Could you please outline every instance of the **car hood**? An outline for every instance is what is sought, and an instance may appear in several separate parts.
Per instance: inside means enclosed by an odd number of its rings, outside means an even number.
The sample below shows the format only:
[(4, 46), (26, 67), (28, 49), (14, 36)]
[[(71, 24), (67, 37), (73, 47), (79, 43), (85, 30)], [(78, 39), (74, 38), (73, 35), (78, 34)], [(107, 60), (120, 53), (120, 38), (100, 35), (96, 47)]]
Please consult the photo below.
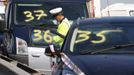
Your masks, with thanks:
[(132, 55), (74, 55), (72, 56), (73, 55), (69, 56), (72, 61), (87, 75), (134, 75), (134, 56)]

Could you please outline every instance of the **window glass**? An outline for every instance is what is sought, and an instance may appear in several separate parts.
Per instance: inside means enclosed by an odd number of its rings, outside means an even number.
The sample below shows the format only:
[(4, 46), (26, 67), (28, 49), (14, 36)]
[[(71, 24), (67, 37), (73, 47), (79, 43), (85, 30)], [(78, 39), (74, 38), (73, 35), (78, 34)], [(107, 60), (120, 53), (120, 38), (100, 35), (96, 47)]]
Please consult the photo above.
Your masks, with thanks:
[(73, 23), (73, 21), (79, 18), (87, 17), (87, 9), (85, 4), (83, 3), (79, 3), (63, 2), (53, 2), (49, 1), (51, 2), (47, 2), (41, 3), (39, 2), (38, 4), (33, 3), (29, 4), (23, 3), (20, 4), (20, 3), (15, 4), (15, 8), (14, 6), (15, 12), (14, 17), (15, 17), (14, 21), (16, 25), (23, 25), (30, 26), (29, 29), (30, 41), (31, 39), (30, 44), (33, 46), (47, 46), (49, 44), (53, 43), (52, 39), (54, 38), (52, 37), (57, 35), (52, 33), (51, 32), (49, 29), (54, 29), (57, 27), (53, 25), (57, 25), (57, 22), (49, 12), (49, 10), (50, 10), (56, 7), (62, 7), (64, 15), (69, 19), (70, 23)]
[[(35, 29), (32, 29), (31, 34), (30, 32), (31, 36), (30, 34), (31, 38), (32, 46), (43, 46), (41, 47), (45, 46), (49, 46), (47, 45), (54, 43), (53, 40), (54, 35), (55, 36), (59, 36), (56, 34), (52, 33), (49, 29), (45, 28), (46, 29), (41, 28), (43, 29), (39, 28), (41, 29), (37, 28), (33, 28)], [(57, 42), (57, 44), (58, 44), (58, 43)]]
[[(94, 25), (92, 26), (88, 25), (80, 26), (74, 30), (71, 42), (70, 51), (73, 52), (79, 53), (83, 51), (94, 51), (102, 49), (104, 49), (117, 45), (130, 44), (134, 43), (134, 34), (133, 32), (134, 26), (128, 24), (124, 25), (118, 24), (108, 25), (104, 25), (104, 24), (102, 25)], [(133, 49), (129, 49), (129, 51), (131, 50)], [(119, 51), (118, 49), (117, 52)]]
[(15, 6), (16, 12), (15, 21), (20, 24), (20, 23), (24, 25), (28, 25), (29, 23), (29, 25), (33, 24), (31, 25), (47, 24), (55, 24), (55, 21), (52, 19), (54, 19), (50, 13), (49, 14), (49, 10), (51, 10), (53, 8), (58, 7), (62, 7), (63, 9), (64, 14), (70, 21), (78, 19), (78, 18), (87, 17), (87, 13), (86, 6), (85, 4), (77, 3), (76, 4), (67, 2), (66, 3), (64, 2), (65, 3), (61, 2), (60, 3), (58, 2), (44, 2), (46, 3), (38, 4), (16, 4), (16, 8)]

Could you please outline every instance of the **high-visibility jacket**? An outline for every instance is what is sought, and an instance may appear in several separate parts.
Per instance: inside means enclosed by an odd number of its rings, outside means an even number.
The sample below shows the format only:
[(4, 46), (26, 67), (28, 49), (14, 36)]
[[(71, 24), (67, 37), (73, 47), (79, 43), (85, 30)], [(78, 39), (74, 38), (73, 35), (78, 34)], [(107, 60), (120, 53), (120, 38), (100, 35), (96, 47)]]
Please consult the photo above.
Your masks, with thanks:
[[(60, 23), (58, 26), (57, 31), (59, 33), (64, 36), (66, 36), (67, 33), (70, 27), (70, 24), (67, 18), (64, 18)], [(62, 44), (64, 40), (64, 39), (57, 35), (58, 36), (54, 36), (53, 39), (54, 42), (60, 45), (62, 45)]]

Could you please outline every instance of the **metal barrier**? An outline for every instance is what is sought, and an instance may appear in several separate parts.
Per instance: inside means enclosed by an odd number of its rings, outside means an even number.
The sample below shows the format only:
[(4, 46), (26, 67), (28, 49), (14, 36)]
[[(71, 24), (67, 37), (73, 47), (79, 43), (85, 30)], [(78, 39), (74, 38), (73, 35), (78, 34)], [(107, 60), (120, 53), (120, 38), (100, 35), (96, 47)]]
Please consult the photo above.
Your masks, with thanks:
[(19, 62), (11, 59), (7, 57), (0, 54), (0, 65), (2, 65), (10, 70), (18, 75), (42, 75), (40, 72), (35, 70), (31, 68), (26, 65)]

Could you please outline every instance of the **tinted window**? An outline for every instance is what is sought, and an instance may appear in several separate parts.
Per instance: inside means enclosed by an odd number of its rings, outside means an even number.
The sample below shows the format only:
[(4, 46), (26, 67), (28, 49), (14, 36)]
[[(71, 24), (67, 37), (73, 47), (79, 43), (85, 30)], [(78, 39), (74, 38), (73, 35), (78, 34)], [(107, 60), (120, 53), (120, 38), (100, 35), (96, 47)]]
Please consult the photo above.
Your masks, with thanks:
[[(94, 26), (89, 25), (81, 26), (75, 29), (74, 34), (73, 32), (73, 37), (72, 37), (70, 50), (73, 52), (80, 53), (78, 52), (87, 51), (93, 51), (107, 48), (117, 45), (130, 44), (134, 43), (134, 36), (133, 29), (134, 31), (134, 26), (130, 24), (117, 24), (107, 25), (103, 24), (101, 25), (92, 25)], [(129, 51), (133, 50), (134, 49), (129, 49)], [(117, 52), (119, 51), (118, 49)], [(128, 52), (128, 49), (127, 50)]]
[(52, 43), (53, 43), (53, 36), (56, 36), (56, 34), (54, 34), (49, 30), (50, 28), (49, 29), (45, 28), (46, 29), (41, 29), (35, 28), (37, 29), (32, 29), (32, 32), (29, 34), (31, 34), (31, 38), (32, 46), (43, 46), (41, 47), (46, 46), (47, 46)]
[(31, 24), (35, 25), (40, 24), (51, 23), (55, 23), (53, 22), (53, 18), (52, 16), (49, 12), (49, 10), (51, 10), (53, 8), (58, 7), (62, 7), (64, 12), (64, 15), (70, 20), (74, 20), (81, 17), (85, 17), (87, 16), (86, 12), (87, 14), (86, 10), (86, 6), (85, 4), (77, 3), (76, 4), (72, 3), (66, 3), (60, 2), (62, 3), (56, 2), (46, 2), (42, 4), (16, 4), (16, 8), (15, 6), (16, 12), (16, 17), (15, 19), (17, 23), (20, 23), (25, 25), (30, 24), (31, 26)]

